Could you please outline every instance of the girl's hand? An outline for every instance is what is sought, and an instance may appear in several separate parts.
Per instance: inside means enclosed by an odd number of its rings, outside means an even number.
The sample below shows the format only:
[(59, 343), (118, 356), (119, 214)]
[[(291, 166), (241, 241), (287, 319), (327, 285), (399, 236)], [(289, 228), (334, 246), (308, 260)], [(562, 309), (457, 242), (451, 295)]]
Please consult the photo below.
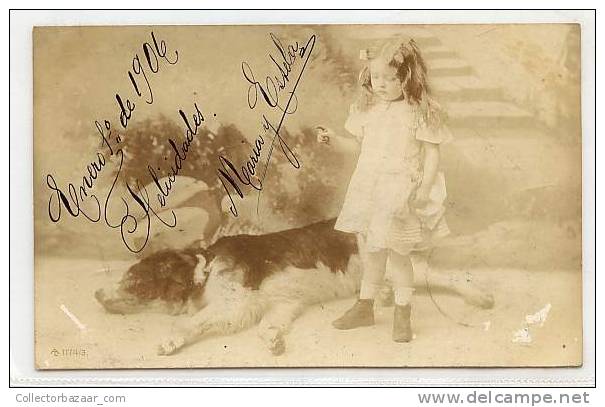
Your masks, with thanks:
[(428, 204), (430, 200), (430, 188), (423, 185), (421, 185), (417, 190), (414, 199), (412, 203), (412, 206), (416, 208), (422, 208)]
[(316, 134), (317, 138), (317, 142), (320, 143), (329, 145), (330, 143), (330, 138), (333, 133), (334, 132), (330, 129), (326, 127), (320, 126), (316, 126), (315, 129)]

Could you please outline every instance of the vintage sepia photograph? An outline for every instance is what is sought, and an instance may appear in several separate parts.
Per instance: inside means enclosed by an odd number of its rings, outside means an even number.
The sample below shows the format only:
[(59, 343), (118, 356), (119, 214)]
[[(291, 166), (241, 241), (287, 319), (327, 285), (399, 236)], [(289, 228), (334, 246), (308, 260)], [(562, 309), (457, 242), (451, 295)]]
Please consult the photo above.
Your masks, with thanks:
[(582, 223), (581, 28), (579, 24), (549, 24), (310, 25), (38, 26), (33, 29), (33, 128), (35, 369), (198, 368), (247, 367), (565, 367), (583, 364)]

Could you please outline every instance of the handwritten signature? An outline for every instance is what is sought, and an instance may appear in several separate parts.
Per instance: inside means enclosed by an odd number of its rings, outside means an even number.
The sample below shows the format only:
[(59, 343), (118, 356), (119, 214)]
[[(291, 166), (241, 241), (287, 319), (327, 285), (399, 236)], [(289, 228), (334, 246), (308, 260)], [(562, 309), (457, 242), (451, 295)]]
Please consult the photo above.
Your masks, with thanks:
[[(220, 154), (219, 161), (218, 177), (230, 201), (230, 211), (235, 218), (239, 215), (231, 192), (235, 192), (240, 198), (244, 198), (243, 186), (248, 186), (258, 191), (257, 212), (264, 180), (265, 180), (276, 141), (289, 162), (294, 168), (299, 169), (301, 165), (295, 153), (280, 134), (281, 129), (286, 116), (294, 114), (299, 106), (296, 92), (304, 73), (316, 42), (316, 35), (311, 35), (303, 46), (296, 42), (286, 46), (271, 32), (270, 37), (279, 54), (277, 58), (272, 54), (268, 55), (275, 72), (271, 75), (266, 75), (263, 82), (258, 80), (249, 64), (245, 61), (241, 64), (243, 77), (249, 85), (247, 92), (247, 100), (250, 110), (256, 109), (259, 101), (272, 109), (277, 109), (281, 113), (277, 125), (273, 124), (269, 118), (263, 113), (261, 119), (262, 133), (258, 135), (254, 142), (249, 158), (238, 172), (236, 166), (226, 157)], [(269, 140), (267, 153), (261, 175), (257, 175), (257, 166), (259, 162), (266, 142), (265, 137)], [(293, 67), (302, 64), (297, 76), (293, 74)], [(293, 83), (292, 88), (288, 90), (291, 80)], [(285, 105), (282, 97), (286, 96)], [(227, 187), (231, 185), (232, 191)]]

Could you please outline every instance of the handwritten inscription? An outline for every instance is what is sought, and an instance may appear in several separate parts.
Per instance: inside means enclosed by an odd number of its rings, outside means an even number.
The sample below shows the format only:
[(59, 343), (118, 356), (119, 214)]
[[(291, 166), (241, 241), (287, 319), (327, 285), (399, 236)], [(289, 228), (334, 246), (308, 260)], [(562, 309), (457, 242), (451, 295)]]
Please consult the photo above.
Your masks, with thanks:
[[(59, 222), (65, 213), (74, 218), (81, 217), (92, 223), (100, 222), (110, 228), (119, 230), (122, 241), (129, 251), (138, 253), (147, 245), (151, 231), (152, 220), (158, 220), (164, 227), (175, 228), (177, 221), (174, 211), (165, 211), (168, 198), (173, 189), (193, 142), (205, 120), (202, 110), (195, 102), (191, 113), (178, 108), (178, 114), (186, 130), (182, 139), (167, 138), (168, 155), (161, 164), (147, 164), (148, 180), (123, 180), (121, 176), (126, 157), (121, 145), (125, 133), (140, 107), (154, 103), (154, 74), (179, 62), (178, 50), (170, 48), (165, 40), (151, 32), (149, 40), (142, 43), (141, 52), (133, 56), (131, 65), (126, 73), (130, 88), (115, 92), (116, 120), (104, 119), (95, 121), (94, 126), (101, 145), (82, 172), (81, 181), (60, 184), (52, 173), (47, 174), (45, 180), (50, 193), (48, 201), (48, 214), (51, 221)], [(247, 101), (250, 111), (262, 106), (278, 111), (278, 120), (273, 121), (265, 114), (260, 115), (261, 130), (253, 143), (246, 161), (236, 165), (225, 155), (219, 155), (218, 177), (231, 202), (230, 211), (236, 218), (238, 214), (232, 193), (244, 198), (244, 187), (248, 187), (261, 193), (274, 149), (277, 144), (293, 168), (300, 168), (300, 161), (280, 132), (286, 116), (294, 114), (299, 106), (296, 92), (304, 73), (316, 42), (315, 35), (310, 36), (303, 45), (296, 42), (285, 45), (271, 32), (270, 37), (274, 51), (267, 56), (271, 66), (271, 73), (259, 78), (247, 62), (242, 62), (241, 71), (247, 86)], [(109, 171), (114, 175), (105, 197), (96, 196), (95, 186), (100, 176)], [(117, 188), (118, 183), (124, 186), (123, 190)]]
[[(253, 111), (260, 103), (280, 112), (279, 119), (275, 125), (264, 113), (261, 117), (262, 132), (256, 138), (248, 161), (240, 166), (240, 170), (225, 156), (219, 156), (220, 167), (218, 171), (218, 177), (230, 201), (230, 210), (233, 216), (238, 217), (238, 210), (231, 193), (235, 193), (241, 198), (245, 197), (241, 186), (248, 186), (258, 191), (259, 200), (276, 141), (277, 141), (281, 150), (291, 165), (296, 169), (300, 168), (300, 163), (294, 152), (280, 133), (283, 124), (286, 116), (294, 114), (298, 107), (298, 100), (296, 96), (296, 91), (302, 78), (315, 45), (316, 39), (315, 35), (310, 36), (303, 46), (296, 42), (286, 46), (271, 32), (270, 37), (277, 52), (277, 57), (270, 53), (267, 58), (272, 62), (273, 73), (265, 75), (264, 79), (258, 80), (253, 70), (247, 62), (242, 62), (242, 74), (248, 85), (247, 92), (247, 100), (249, 108)], [(257, 173), (257, 166), (261, 157), (267, 139), (267, 151), (261, 175)], [(296, 66), (301, 66), (297, 75), (293, 73)]]
[[(61, 218), (64, 208), (73, 218), (81, 215), (89, 221), (94, 223), (102, 221), (109, 227), (119, 229), (123, 243), (132, 252), (140, 252), (147, 244), (150, 232), (152, 215), (167, 227), (176, 227), (176, 216), (172, 210), (170, 219), (162, 219), (157, 212), (166, 206), (166, 199), (171, 191), (194, 138), (198, 133), (204, 117), (198, 105), (194, 104), (194, 113), (189, 116), (180, 108), (178, 112), (186, 128), (184, 141), (176, 141), (171, 138), (167, 141), (173, 153), (173, 158), (168, 170), (162, 170), (160, 166), (153, 167), (148, 166), (150, 177), (157, 189), (155, 196), (157, 203), (151, 199), (149, 192), (138, 179), (134, 181), (134, 185), (124, 182), (128, 195), (118, 197), (114, 195), (125, 157), (120, 144), (123, 136), (120, 131), (126, 130), (140, 100), (152, 105), (154, 98), (151, 75), (159, 72), (162, 66), (176, 65), (180, 58), (177, 50), (169, 51), (166, 41), (157, 37), (155, 33), (151, 31), (150, 40), (142, 43), (142, 57), (136, 53), (132, 60), (132, 68), (128, 70), (127, 74), (131, 87), (128, 92), (116, 92), (115, 97), (119, 122), (122, 130), (116, 130), (109, 119), (94, 122), (100, 141), (100, 148), (83, 172), (82, 179), (79, 183), (67, 183), (66, 187), (60, 187), (52, 174), (46, 174), (46, 184), (51, 192), (48, 203), (48, 214), (51, 221), (58, 222)], [(102, 203), (93, 191), (96, 181), (110, 163), (114, 164), (115, 174), (112, 185)], [(144, 225), (146, 238), (136, 246), (129, 237), (137, 232), (142, 222)], [(166, 176), (169, 180), (161, 184), (159, 180)], [(134, 216), (142, 211), (143, 217)]]

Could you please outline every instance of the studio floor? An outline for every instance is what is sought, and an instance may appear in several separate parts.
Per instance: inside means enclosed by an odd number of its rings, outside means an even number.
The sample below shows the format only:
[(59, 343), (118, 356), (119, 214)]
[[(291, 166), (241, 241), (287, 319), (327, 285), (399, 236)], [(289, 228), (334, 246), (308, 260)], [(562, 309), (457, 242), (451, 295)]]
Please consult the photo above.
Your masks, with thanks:
[[(391, 341), (392, 307), (376, 307), (376, 326), (347, 331), (338, 331), (331, 326), (331, 321), (341, 315), (353, 302), (354, 298), (340, 300), (311, 306), (293, 325), (286, 339), (286, 352), (280, 356), (273, 356), (263, 345), (255, 328), (229, 336), (207, 338), (170, 356), (157, 356), (156, 350), (159, 343), (171, 333), (174, 325), (186, 323), (187, 316), (174, 316), (146, 313), (134, 315), (109, 315), (96, 301), (93, 294), (95, 290), (119, 279), (128, 264), (123, 262), (105, 263), (89, 260), (46, 258), (38, 262), (36, 274), (36, 319), (35, 350), (37, 369), (67, 369), (191, 367), (295, 367), (446, 366), (566, 366), (582, 364), (582, 313), (581, 280), (579, 272), (564, 270), (534, 271), (507, 269), (470, 270), (475, 281), (493, 292), (496, 306), (488, 310), (478, 309), (464, 303), (462, 299), (441, 290), (431, 290), (432, 299), (425, 285), (420, 282), (414, 299), (413, 324), (416, 339), (406, 345)], [(548, 308), (547, 319), (528, 324), (527, 316)], [(464, 273), (459, 270), (446, 270), (452, 273)], [(461, 326), (460, 321), (472, 326)]]

